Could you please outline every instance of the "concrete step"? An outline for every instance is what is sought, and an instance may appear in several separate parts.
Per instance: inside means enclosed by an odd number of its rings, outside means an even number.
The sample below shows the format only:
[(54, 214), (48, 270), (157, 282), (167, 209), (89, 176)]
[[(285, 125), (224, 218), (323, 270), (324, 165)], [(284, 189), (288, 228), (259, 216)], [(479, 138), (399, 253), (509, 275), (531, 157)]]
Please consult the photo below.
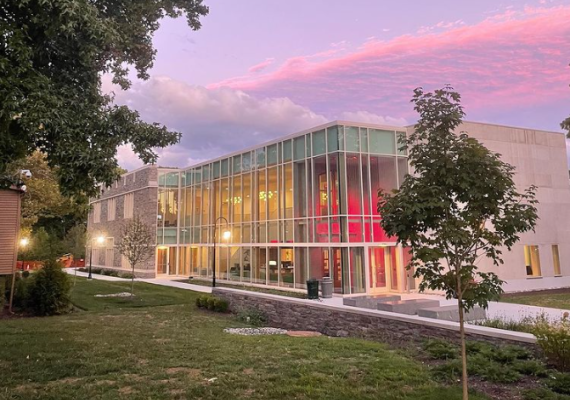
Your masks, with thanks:
[(410, 315), (414, 315), (417, 314), (418, 310), (428, 308), (435, 307), (439, 307), (439, 301), (435, 300), (421, 299), (413, 299), (409, 300), (391, 301), (380, 303), (376, 306), (378, 310), (398, 313)]
[(343, 305), (355, 307), (372, 309), (376, 310), (378, 304), (383, 302), (390, 301), (397, 301), (401, 299), (401, 296), (397, 295), (388, 294), (382, 295), (362, 296), (346, 298), (343, 299)]
[[(452, 321), (459, 322), (459, 311), (458, 306), (454, 305), (450, 305), (448, 306), (433, 307), (429, 307), (423, 308), (418, 310), (418, 316), (435, 319)], [(486, 311), (480, 307), (476, 307), (464, 315), (465, 321), (471, 321), (485, 319), (486, 317)]]

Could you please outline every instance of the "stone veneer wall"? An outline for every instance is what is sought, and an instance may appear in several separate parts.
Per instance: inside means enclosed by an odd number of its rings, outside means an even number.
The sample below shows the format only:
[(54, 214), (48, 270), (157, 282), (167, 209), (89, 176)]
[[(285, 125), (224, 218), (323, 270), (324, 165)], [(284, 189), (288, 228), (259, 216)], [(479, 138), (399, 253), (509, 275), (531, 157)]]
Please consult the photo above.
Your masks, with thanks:
[[(107, 237), (112, 237), (116, 246), (120, 240), (121, 233), (124, 226), (130, 219), (124, 219), (124, 194), (134, 193), (134, 214), (138, 215), (142, 221), (149, 225), (152, 230), (156, 229), (158, 184), (158, 167), (150, 165), (123, 175), (115, 184), (104, 189), (99, 197), (91, 200), (91, 206), (97, 202), (101, 203), (101, 223), (93, 223), (93, 212), (91, 208), (88, 219), (88, 232), (92, 234), (104, 232)], [(105, 266), (105, 250), (100, 251), (98, 259), (93, 258), (93, 266), (100, 268), (125, 272), (132, 272), (130, 268), (123, 268), (121, 255), (115, 247), (112, 266)], [(137, 267), (134, 275), (139, 278), (154, 278), (156, 274), (156, 261), (154, 256)], [(115, 198), (116, 204), (115, 219), (108, 222), (107, 211), (107, 203), (110, 198)], [(89, 252), (85, 263), (89, 263)]]
[[(267, 317), (269, 326), (287, 329), (317, 331), (329, 336), (340, 337), (354, 337), (375, 340), (399, 346), (421, 342), (426, 339), (435, 338), (459, 342), (458, 323), (434, 320), (412, 316), (325, 305), (315, 301), (304, 300), (223, 288), (213, 288), (213, 294), (230, 302), (230, 309), (235, 312), (241, 309), (256, 309)], [(466, 326), (467, 339), (489, 342), (493, 344), (513, 344), (530, 348), (534, 351), (538, 350), (533, 335), (477, 326)]]

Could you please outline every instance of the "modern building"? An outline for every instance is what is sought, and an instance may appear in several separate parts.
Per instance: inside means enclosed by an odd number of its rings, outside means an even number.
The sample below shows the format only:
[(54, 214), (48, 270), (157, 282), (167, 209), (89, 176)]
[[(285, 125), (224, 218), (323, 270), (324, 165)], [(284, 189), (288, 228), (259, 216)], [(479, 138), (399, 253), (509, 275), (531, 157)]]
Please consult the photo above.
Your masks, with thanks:
[[(156, 231), (156, 257), (135, 270), (142, 277), (179, 276), (210, 279), (212, 272), (214, 226), (217, 239), (215, 264), (217, 280), (257, 285), (277, 286), (292, 289), (303, 289), (308, 278), (331, 277), (337, 294), (346, 294), (414, 291), (417, 284), (405, 267), (409, 253), (382, 231), (376, 205), (378, 189), (391, 190), (399, 187), (408, 172), (407, 154), (399, 150), (399, 142), (414, 127), (397, 127), (336, 121), (184, 169), (176, 169), (147, 166), (124, 175), (118, 182), (102, 191), (101, 196), (93, 200), (88, 226), (90, 233), (106, 235), (107, 243), (94, 251), (94, 265), (105, 268), (129, 270), (128, 264), (115, 249), (122, 225), (136, 213)], [(505, 287), (508, 291), (570, 286), (570, 189), (564, 136), (560, 133), (467, 122), (458, 129), (478, 139), (491, 150), (501, 154), (503, 160), (517, 167), (515, 179), (521, 190), (533, 184), (538, 186), (539, 220), (536, 232), (523, 234), (520, 242), (504, 255), (505, 264), (497, 268), (482, 260), (481, 269), (497, 272), (507, 283)], [(224, 230), (232, 233), (227, 241), (223, 237)]]

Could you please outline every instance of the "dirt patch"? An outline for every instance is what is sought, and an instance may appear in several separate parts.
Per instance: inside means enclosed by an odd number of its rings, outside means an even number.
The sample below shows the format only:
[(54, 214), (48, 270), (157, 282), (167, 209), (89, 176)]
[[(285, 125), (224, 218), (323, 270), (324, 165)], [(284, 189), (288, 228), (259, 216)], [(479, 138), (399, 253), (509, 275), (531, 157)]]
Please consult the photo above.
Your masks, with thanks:
[(57, 381), (58, 383), (69, 384), (75, 383), (81, 380), (82, 380), (82, 378), (72, 377), (68, 377), (70, 378), (65, 378)]
[(323, 335), (319, 332), (313, 331), (287, 331), (287, 335), (293, 337), (316, 337), (321, 336)]
[(118, 390), (119, 393), (126, 395), (132, 394), (134, 391), (132, 387), (128, 386), (124, 387), (123, 387)]
[(96, 382), (95, 380), (95, 385), (99, 386), (104, 385), (112, 385), (116, 384), (116, 381), (110, 380), (97, 380)]
[(252, 375), (254, 373), (254, 369), (252, 368), (247, 368), (242, 371), (243, 374), (248, 375)]

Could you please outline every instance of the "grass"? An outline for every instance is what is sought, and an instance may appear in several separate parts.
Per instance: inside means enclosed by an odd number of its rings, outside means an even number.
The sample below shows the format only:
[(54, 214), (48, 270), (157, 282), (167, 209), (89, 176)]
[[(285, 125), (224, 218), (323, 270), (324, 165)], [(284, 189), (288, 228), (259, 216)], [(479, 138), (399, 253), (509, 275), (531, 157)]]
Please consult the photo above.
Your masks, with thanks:
[(510, 294), (501, 298), (502, 302), (512, 303), (536, 306), (570, 310), (570, 289), (565, 293), (560, 293), (559, 291), (551, 292), (522, 293), (518, 294)]
[[(298, 298), (307, 298), (306, 294), (302, 292), (295, 292), (291, 291), (268, 288), (251, 286), (240, 284), (232, 284), (216, 282), (216, 286), (220, 287), (245, 290), (262, 293), (271, 294), (289, 297)], [(187, 279), (179, 281), (181, 282), (199, 285), (204, 286), (210, 286), (212, 285), (211, 281), (195, 279), (189, 280)]]
[[(0, 320), (0, 399), (185, 399), (189, 398), (212, 399), (417, 399), (422, 400), (461, 399), (460, 388), (455, 384), (450, 386), (434, 381), (425, 366), (379, 343), (353, 339), (321, 337), (311, 338), (294, 338), (283, 336), (243, 337), (224, 334), (222, 328), (241, 326), (232, 316), (199, 311), (194, 304), (197, 293), (142, 283), (135, 284), (136, 301), (118, 298), (93, 298), (94, 294), (114, 293), (127, 290), (128, 283), (78, 279), (71, 295), (75, 304), (85, 310), (58, 317)], [(482, 400), (483, 396), (475, 395), (471, 399)]]

